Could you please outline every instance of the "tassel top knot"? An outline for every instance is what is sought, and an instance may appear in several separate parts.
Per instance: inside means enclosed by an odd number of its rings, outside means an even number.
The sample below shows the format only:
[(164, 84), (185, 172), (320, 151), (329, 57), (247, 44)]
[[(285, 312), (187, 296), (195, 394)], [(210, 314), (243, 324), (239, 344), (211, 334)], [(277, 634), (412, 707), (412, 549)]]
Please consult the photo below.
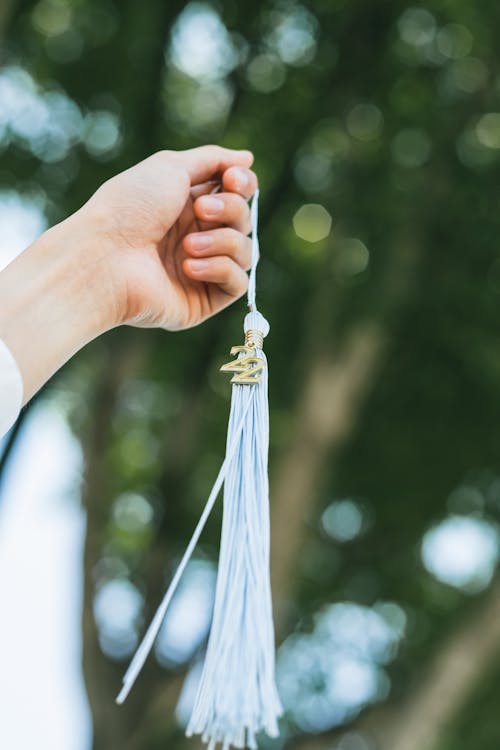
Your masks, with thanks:
[(268, 334), (270, 330), (270, 325), (267, 320), (259, 311), (255, 310), (255, 311), (250, 312), (245, 316), (244, 323), (244, 331), (248, 339), (248, 335), (254, 332), (258, 334), (258, 338), (263, 340)]

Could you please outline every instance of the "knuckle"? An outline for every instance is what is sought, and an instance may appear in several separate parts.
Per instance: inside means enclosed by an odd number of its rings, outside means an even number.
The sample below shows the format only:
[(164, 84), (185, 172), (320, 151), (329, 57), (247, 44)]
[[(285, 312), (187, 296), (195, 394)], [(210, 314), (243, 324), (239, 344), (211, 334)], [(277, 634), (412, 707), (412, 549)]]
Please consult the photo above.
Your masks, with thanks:
[(230, 281), (234, 271), (234, 264), (232, 260), (228, 257), (222, 259), (222, 272), (224, 276), (225, 281)]
[(249, 208), (247, 202), (245, 198), (241, 196), (233, 194), (230, 199), (229, 204), (229, 208), (235, 218), (237, 218), (240, 222), (244, 221), (249, 220), (250, 216)]
[(164, 173), (175, 179), (181, 188), (185, 189), (190, 186), (190, 180), (189, 175), (186, 169), (179, 160), (176, 152), (165, 150), (160, 150), (154, 154), (154, 157)]
[(157, 151), (153, 156), (156, 160), (162, 163), (164, 163), (167, 161), (171, 161), (173, 156), (173, 152), (165, 149), (164, 149)]
[(207, 156), (216, 157), (219, 153), (221, 149), (218, 145), (211, 143), (197, 147), (196, 151), (197, 149), (200, 154), (204, 154)]
[(214, 271), (221, 282), (225, 283), (229, 280), (231, 271), (230, 263), (230, 259), (226, 257), (222, 256), (215, 260), (214, 265)]
[(237, 209), (244, 212), (248, 211), (248, 206), (246, 198), (238, 194), (232, 194), (232, 199)]
[(228, 249), (234, 254), (236, 254), (240, 251), (242, 242), (242, 235), (238, 231), (234, 229), (228, 228), (227, 233), (227, 245)]

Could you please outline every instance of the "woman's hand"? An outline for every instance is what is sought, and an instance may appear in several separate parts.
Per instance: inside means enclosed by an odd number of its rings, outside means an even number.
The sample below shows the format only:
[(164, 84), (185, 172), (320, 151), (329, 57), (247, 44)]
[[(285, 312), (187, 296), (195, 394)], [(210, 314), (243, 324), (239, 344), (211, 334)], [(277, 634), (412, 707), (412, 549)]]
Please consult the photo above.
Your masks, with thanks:
[[(143, 326), (158, 326), (174, 330), (196, 325), (229, 304), (245, 292), (247, 285), (246, 269), (250, 266), (249, 209), (246, 201), (254, 192), (258, 182), (250, 169), (253, 159), (251, 152), (207, 146), (181, 152), (160, 152), (106, 182), (78, 212), (46, 232), (0, 274), (0, 336), (11, 350), (23, 375), (25, 403), (60, 366), (85, 344), (103, 332), (122, 323)], [(221, 183), (222, 191), (213, 196), (209, 194), (215, 184)]]
[[(98, 247), (108, 275), (114, 286), (114, 322), (145, 326), (160, 326), (171, 331), (194, 326), (228, 305), (243, 294), (247, 287), (247, 272), (251, 262), (250, 218), (247, 200), (256, 190), (257, 180), (250, 168), (254, 157), (247, 151), (233, 151), (214, 146), (206, 146), (182, 152), (162, 151), (106, 182), (72, 220), (89, 226), (94, 235), (91, 246)], [(221, 192), (211, 194), (218, 181)]]

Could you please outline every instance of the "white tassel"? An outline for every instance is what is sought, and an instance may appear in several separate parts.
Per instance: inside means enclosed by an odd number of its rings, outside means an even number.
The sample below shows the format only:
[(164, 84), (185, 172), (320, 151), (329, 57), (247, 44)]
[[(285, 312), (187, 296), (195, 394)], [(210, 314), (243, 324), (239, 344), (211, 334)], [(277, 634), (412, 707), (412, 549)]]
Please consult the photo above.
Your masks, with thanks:
[[(269, 552), (270, 540), (267, 461), (268, 457), (269, 425), (267, 394), (267, 366), (263, 367), (261, 379), (255, 385), (234, 383), (228, 433), (228, 449), (237, 438), (238, 446), (228, 466), (224, 489), (224, 507), (219, 565), (213, 619), (203, 671), (187, 734), (199, 733), (207, 741), (222, 742), (224, 746), (256, 748), (255, 734), (264, 729), (270, 736), (278, 736), (277, 718), (282, 712), (274, 681), (274, 638), (269, 571)], [(259, 312), (247, 314), (245, 321), (247, 340), (258, 332), (263, 340), (270, 326)], [(257, 358), (267, 363), (261, 345), (253, 349)], [(243, 413), (247, 414), (243, 430), (237, 430)], [(245, 360), (247, 353), (243, 350), (235, 364)]]
[(269, 521), (268, 457), (269, 431), (267, 363), (262, 343), (269, 330), (269, 324), (255, 307), (255, 281), (259, 250), (257, 234), (257, 191), (252, 203), (252, 265), (249, 284), (248, 301), (251, 312), (244, 318), (245, 344), (230, 351), (239, 357), (220, 369), (236, 373), (232, 378), (233, 388), (225, 459), (197, 527), (166, 594), (125, 675), (123, 687), (117, 699), (119, 704), (125, 700), (151, 649), (177, 585), (197, 542), (222, 485), (224, 482), (224, 506), (218, 574), (212, 625), (204, 665), (192, 715), (187, 728), (187, 735), (200, 734), (211, 750), (220, 742), (224, 750), (231, 746), (256, 748), (256, 734), (262, 731), (273, 737), (278, 735), (277, 720), (283, 711), (275, 684), (274, 634), (269, 571), (270, 528)]

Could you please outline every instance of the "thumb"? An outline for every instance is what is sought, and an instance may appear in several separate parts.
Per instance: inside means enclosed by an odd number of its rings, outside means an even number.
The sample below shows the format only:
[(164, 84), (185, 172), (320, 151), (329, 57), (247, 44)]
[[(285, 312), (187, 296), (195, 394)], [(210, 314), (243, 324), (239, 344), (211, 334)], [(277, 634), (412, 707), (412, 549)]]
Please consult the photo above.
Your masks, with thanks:
[(206, 180), (207, 180), (233, 166), (251, 167), (254, 159), (252, 152), (247, 150), (237, 150), (229, 149), (214, 145), (208, 145), (183, 151), (175, 152), (175, 157), (187, 171), (190, 177), (192, 186)]

